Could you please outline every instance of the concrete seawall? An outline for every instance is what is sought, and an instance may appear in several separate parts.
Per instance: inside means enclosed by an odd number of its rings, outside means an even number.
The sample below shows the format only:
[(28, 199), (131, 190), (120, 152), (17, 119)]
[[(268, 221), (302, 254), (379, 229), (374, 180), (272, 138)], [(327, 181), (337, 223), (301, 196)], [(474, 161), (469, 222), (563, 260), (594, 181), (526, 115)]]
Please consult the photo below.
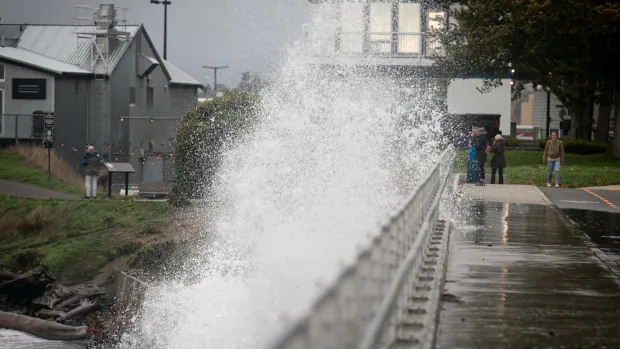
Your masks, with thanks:
[(119, 271), (116, 276), (112, 292), (115, 302), (115, 310), (124, 315), (130, 315), (139, 314), (148, 287), (147, 283), (131, 275), (124, 271)]

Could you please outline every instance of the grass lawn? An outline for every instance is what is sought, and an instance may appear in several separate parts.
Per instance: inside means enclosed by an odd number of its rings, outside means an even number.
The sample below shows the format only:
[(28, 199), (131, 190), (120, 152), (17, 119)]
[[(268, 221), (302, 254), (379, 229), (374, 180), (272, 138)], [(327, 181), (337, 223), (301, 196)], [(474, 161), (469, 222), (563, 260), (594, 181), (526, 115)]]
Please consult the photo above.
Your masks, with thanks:
[[(561, 186), (570, 188), (620, 184), (620, 160), (605, 154), (581, 155), (565, 154), (565, 164), (561, 169)], [(507, 167), (505, 171), (509, 184), (546, 185), (547, 164), (542, 161), (542, 151), (513, 151), (507, 150), (506, 155)], [(467, 155), (466, 151), (459, 151), (455, 160), (455, 171), (466, 174), (466, 163)], [(487, 164), (487, 177), (491, 171), (489, 164), (493, 154), (489, 154)]]
[[(45, 171), (31, 162), (26, 161), (24, 157), (17, 150), (0, 150), (0, 179), (27, 184), (33, 185), (61, 192), (73, 194), (83, 195), (83, 191), (74, 180), (72, 184), (68, 181), (61, 181), (52, 173), (51, 181), (48, 180), (46, 159), (41, 166), (45, 166)], [(54, 166), (55, 170), (58, 167)]]
[(46, 200), (22, 198), (0, 195), (0, 259), (10, 267), (23, 270), (39, 265), (45, 265), (53, 271), (62, 284), (70, 285), (92, 279), (103, 265), (121, 255), (133, 253), (140, 245), (137, 239), (142, 235), (151, 234), (169, 218), (171, 212), (167, 203), (157, 202), (137, 202), (131, 199), (65, 200), (46, 199)]

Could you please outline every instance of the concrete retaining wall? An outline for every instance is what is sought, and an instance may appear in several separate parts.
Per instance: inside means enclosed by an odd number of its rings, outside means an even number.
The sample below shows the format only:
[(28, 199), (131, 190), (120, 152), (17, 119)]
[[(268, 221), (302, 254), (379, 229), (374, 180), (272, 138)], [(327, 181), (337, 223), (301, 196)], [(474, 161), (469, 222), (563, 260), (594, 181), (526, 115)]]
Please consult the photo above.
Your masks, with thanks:
[(148, 287), (147, 283), (131, 275), (124, 271), (119, 271), (116, 276), (114, 286), (112, 291), (115, 301), (115, 310), (122, 314), (131, 316), (139, 313)]

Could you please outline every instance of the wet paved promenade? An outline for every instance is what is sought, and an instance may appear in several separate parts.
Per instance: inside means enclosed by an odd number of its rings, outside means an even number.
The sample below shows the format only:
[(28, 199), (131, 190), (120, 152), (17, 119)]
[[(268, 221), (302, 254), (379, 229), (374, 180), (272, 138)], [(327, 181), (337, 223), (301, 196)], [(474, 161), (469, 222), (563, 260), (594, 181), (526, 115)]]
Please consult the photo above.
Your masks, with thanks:
[(541, 204), (521, 204), (471, 200), (466, 202), (463, 216), (459, 219), (463, 224), (452, 233), (450, 257), (439, 325), (436, 347), (444, 349), (473, 348), (620, 348), (620, 285), (618, 279), (584, 242), (584, 238), (569, 230), (552, 206)]

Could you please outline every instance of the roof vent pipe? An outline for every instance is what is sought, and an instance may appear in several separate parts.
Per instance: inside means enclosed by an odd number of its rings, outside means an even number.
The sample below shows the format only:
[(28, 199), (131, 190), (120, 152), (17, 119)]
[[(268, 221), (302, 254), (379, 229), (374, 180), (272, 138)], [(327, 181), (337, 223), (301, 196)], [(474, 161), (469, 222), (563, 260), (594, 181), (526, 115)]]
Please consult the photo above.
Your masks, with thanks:
[(104, 30), (110, 30), (115, 28), (117, 24), (116, 15), (117, 15), (117, 11), (113, 4), (101, 4), (98, 11), (95, 12), (95, 16), (94, 20), (99, 29)]

